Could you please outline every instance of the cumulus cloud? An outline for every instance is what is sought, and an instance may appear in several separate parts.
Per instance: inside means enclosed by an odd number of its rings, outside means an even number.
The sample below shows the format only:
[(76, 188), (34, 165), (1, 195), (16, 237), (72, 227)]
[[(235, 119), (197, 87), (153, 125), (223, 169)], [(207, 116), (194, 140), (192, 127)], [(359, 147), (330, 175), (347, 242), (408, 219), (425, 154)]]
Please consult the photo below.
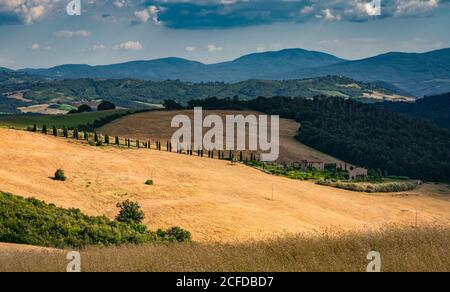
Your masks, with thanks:
[(19, 20), (24, 23), (33, 23), (39, 20), (58, 3), (58, 0), (0, 0), (0, 24), (3, 24), (2, 18), (9, 15), (9, 17), (15, 16)]
[(143, 48), (142, 44), (138, 41), (127, 41), (129, 42), (122, 43), (114, 46), (113, 49), (118, 50), (137, 51), (143, 50)]
[[(279, 22), (337, 21), (347, 21), (358, 22), (372, 20), (375, 14), (375, 8), (369, 4), (372, 0), (338, 0), (328, 1), (306, 0), (288, 0), (284, 1), (270, 0), (153, 0), (146, 3), (158, 8), (157, 19), (169, 27), (184, 29), (223, 28), (268, 24)], [(382, 14), (377, 18), (408, 17), (421, 17), (431, 15), (440, 7), (448, 4), (450, 0), (382, 0)], [(148, 22), (150, 15), (146, 17)]]
[(101, 50), (106, 49), (106, 46), (102, 44), (95, 44), (92, 48), (93, 51)]
[(190, 52), (192, 52), (196, 50), (196, 48), (191, 46), (187, 46), (186, 48), (185, 46), (185, 51)]
[(223, 48), (215, 45), (213, 44), (211, 44), (207, 46), (207, 50), (210, 52), (219, 52), (223, 51)]
[(162, 24), (158, 17), (159, 13), (163, 11), (163, 9), (159, 7), (154, 5), (150, 5), (150, 6), (145, 8), (144, 10), (136, 11), (135, 10), (134, 14), (138, 19), (141, 23), (146, 23), (151, 19), (154, 24), (158, 25)]
[(62, 38), (83, 37), (82, 38), (88, 37), (92, 34), (89, 31), (83, 30), (72, 31), (68, 30), (62, 30), (57, 32), (56, 33), (55, 31), (54, 36)]

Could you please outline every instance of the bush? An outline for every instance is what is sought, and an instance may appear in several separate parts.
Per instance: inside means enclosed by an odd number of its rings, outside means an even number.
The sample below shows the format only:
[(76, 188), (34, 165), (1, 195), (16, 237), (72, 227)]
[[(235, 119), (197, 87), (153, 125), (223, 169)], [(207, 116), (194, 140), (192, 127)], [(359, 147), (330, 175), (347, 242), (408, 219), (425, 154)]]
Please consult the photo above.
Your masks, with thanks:
[(154, 181), (150, 179), (146, 181), (145, 184), (150, 186), (154, 184), (153, 182)]
[(341, 181), (336, 182), (332, 182), (324, 180), (320, 180), (317, 184), (327, 186), (359, 192), (375, 193), (392, 192), (400, 192), (409, 191), (414, 189), (418, 186), (420, 182), (416, 181), (404, 181), (380, 183), (362, 183), (340, 182)]
[(97, 110), (98, 111), (112, 110), (116, 109), (116, 108), (115, 104), (112, 103), (108, 101), (104, 101), (98, 105)]
[(66, 179), (66, 177), (63, 170), (62, 169), (58, 169), (55, 173), (54, 178), (54, 180), (61, 181), (65, 181)]
[(92, 109), (91, 108), (89, 105), (84, 104), (78, 107), (78, 113), (89, 112), (91, 112)]
[(169, 229), (165, 231), (164, 231), (160, 229), (157, 231), (157, 237), (166, 241), (175, 242), (189, 242), (191, 239), (191, 234), (189, 231), (182, 229), (179, 227), (173, 227)]
[(104, 216), (98, 217), (87, 216), (77, 209), (63, 209), (33, 198), (27, 199), (0, 192), (0, 242), (16, 243), (59, 248), (82, 248), (91, 245), (101, 245), (105, 246), (127, 244), (141, 244), (159, 241), (175, 242), (183, 239), (186, 241), (190, 239), (190, 233), (175, 227), (166, 231), (160, 237), (154, 232), (148, 231), (146, 226), (133, 223), (123, 223), (111, 220)]
[(143, 220), (145, 218), (144, 214), (140, 209), (140, 207), (138, 203), (127, 200), (125, 201), (116, 205), (120, 210), (119, 214), (117, 215), (116, 219), (118, 222), (127, 223), (133, 223), (140, 224)]

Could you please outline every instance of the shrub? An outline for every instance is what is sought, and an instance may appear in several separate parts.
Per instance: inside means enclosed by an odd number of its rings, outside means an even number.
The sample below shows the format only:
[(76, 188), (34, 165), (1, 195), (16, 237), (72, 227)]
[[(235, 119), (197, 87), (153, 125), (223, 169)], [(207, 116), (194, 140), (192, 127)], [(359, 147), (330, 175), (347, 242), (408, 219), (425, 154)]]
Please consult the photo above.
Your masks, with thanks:
[(145, 218), (144, 214), (140, 209), (140, 207), (138, 203), (127, 200), (125, 201), (116, 205), (120, 210), (119, 214), (117, 215), (116, 219), (118, 222), (127, 223), (133, 223), (140, 224), (143, 220)]
[(133, 223), (123, 223), (111, 220), (104, 216), (98, 217), (87, 216), (77, 209), (63, 209), (33, 198), (27, 199), (0, 192), (0, 242), (4, 242), (60, 248), (72, 247), (81, 248), (91, 245), (103, 245), (140, 244), (161, 241), (175, 242), (183, 239), (186, 241), (190, 239), (190, 232), (174, 227), (164, 232), (159, 236), (154, 232), (148, 231), (146, 226)]
[(91, 112), (92, 109), (91, 108), (89, 105), (84, 104), (78, 107), (78, 113), (89, 112)]
[(54, 178), (54, 180), (61, 181), (65, 181), (66, 179), (66, 177), (64, 171), (62, 169), (58, 169), (55, 173)]
[(153, 182), (154, 181), (150, 179), (145, 182), (146, 185), (150, 185), (150, 186), (154, 184)]
[(97, 106), (97, 111), (113, 110), (116, 109), (116, 108), (115, 104), (112, 103), (108, 101), (104, 101)]
[(161, 230), (162, 229), (157, 230), (157, 237), (166, 241), (175, 242), (189, 242), (191, 239), (191, 234), (190, 232), (179, 227), (173, 227), (165, 231)]

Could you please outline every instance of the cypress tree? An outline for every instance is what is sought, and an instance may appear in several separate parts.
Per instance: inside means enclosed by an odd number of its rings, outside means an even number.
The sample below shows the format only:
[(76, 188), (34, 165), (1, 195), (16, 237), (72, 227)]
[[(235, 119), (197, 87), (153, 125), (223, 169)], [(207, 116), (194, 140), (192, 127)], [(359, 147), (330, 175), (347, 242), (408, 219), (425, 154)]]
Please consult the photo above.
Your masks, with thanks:
[(89, 136), (88, 132), (85, 131), (84, 134), (84, 140), (88, 141), (89, 140)]
[(79, 136), (78, 129), (74, 129), (73, 138), (77, 140), (79, 139)]
[(95, 143), (98, 143), (98, 135), (95, 131), (94, 133), (94, 139)]
[(240, 155), (239, 159), (242, 163), (243, 159), (243, 155), (242, 151), (240, 151)]
[(107, 144), (108, 145), (110, 141), (109, 142), (110, 138), (109, 140), (109, 135), (105, 135), (105, 144)]
[(46, 135), (47, 135), (47, 126), (44, 124), (42, 128), (42, 133)]
[(37, 132), (37, 129), (36, 124), (34, 124), (32, 130), (32, 132)]
[(140, 141), (138, 140), (136, 140), (136, 147), (139, 148), (140, 148)]
[(63, 134), (64, 138), (68, 138), (68, 130), (65, 126), (63, 129)]
[(53, 134), (56, 138), (58, 136), (58, 132), (56, 126), (53, 126)]
[(120, 141), (118, 136), (116, 136), (115, 139), (115, 144), (118, 146), (120, 146)]

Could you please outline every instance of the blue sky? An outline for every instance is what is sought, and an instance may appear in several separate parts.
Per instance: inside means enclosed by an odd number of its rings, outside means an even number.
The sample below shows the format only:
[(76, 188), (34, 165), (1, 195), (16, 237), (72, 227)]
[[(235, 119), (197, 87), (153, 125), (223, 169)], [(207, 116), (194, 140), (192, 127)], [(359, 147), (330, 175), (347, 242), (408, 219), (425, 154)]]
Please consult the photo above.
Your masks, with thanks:
[(0, 66), (12, 68), (37, 67), (48, 67), (66, 63), (107, 64), (139, 59), (150, 59), (173, 56), (209, 63), (230, 60), (249, 53), (296, 47), (326, 52), (348, 59), (357, 59), (391, 51), (421, 52), (450, 47), (450, 0), (382, 0), (381, 16), (370, 16), (369, 0), (210, 0), (81, 0), (82, 16), (68, 16), (65, 7), (71, 0), (0, 0)]

